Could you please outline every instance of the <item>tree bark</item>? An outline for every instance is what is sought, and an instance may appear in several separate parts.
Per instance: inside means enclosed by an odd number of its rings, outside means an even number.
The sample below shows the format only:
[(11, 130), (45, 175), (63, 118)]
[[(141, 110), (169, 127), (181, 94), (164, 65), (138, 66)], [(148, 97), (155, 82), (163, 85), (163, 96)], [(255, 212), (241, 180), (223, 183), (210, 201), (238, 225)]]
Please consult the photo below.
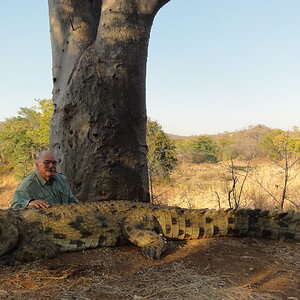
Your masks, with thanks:
[(94, 201), (116, 199), (139, 201), (149, 201), (147, 166), (145, 85), (148, 44), (152, 23), (157, 11), (170, 0), (89, 0), (84, 1), (70, 0), (49, 0), (49, 10), (53, 59), (53, 91), (54, 113), (51, 123), (50, 141), (52, 150), (59, 160), (58, 170), (68, 177), (72, 189), (80, 201)]

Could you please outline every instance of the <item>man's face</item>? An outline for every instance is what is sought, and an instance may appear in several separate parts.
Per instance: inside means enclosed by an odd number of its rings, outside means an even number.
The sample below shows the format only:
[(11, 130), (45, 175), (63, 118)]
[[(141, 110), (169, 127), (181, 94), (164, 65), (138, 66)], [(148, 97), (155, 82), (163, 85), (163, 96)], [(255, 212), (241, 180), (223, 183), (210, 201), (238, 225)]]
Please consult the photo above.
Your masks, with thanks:
[(46, 180), (48, 181), (53, 177), (56, 172), (56, 169), (57, 161), (53, 154), (51, 153), (45, 153), (36, 163), (36, 169), (37, 171), (40, 175), (42, 177)]

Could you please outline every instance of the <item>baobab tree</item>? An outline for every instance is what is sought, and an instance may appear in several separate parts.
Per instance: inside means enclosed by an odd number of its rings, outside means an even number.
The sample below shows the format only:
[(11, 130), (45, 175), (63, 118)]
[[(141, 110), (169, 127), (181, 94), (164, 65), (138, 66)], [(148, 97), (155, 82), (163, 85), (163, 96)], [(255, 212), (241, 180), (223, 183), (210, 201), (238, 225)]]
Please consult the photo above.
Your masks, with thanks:
[(53, 93), (54, 111), (50, 131), (51, 148), (59, 159), (59, 171), (65, 174), (69, 179), (71, 187), (81, 201), (92, 201), (114, 199), (124, 199), (140, 201), (149, 201), (147, 166), (145, 85), (148, 45), (152, 23), (156, 13), (170, 0), (87, 0), (83, 1), (73, 0), (48, 0), (49, 10), (53, 66)]

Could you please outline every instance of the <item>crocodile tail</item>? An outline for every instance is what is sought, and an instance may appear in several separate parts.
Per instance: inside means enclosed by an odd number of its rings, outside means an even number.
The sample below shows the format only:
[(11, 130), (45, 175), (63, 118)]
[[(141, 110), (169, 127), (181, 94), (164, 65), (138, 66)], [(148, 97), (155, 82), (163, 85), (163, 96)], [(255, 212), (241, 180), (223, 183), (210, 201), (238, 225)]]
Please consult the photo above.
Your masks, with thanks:
[(277, 239), (292, 239), (300, 241), (300, 212), (290, 210), (286, 212), (270, 211), (257, 209), (251, 210), (239, 209), (234, 212), (235, 218), (236, 227), (233, 229), (236, 236), (243, 235), (262, 238)]
[(157, 217), (164, 235), (167, 237), (183, 240), (184, 239), (194, 239), (214, 237), (229, 236), (239, 237), (246, 236), (274, 239), (278, 239), (285, 238), (289, 239), (300, 240), (300, 212), (296, 212), (291, 210), (286, 212), (280, 212), (255, 209), (232, 209), (210, 210), (206, 209), (202, 210), (195, 210), (172, 208), (160, 212)]

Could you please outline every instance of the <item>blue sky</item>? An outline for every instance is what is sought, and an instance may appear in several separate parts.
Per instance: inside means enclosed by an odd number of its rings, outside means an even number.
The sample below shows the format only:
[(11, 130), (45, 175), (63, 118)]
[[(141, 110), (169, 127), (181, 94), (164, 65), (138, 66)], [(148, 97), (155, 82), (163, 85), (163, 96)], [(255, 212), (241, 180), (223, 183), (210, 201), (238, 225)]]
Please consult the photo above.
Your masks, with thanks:
[[(263, 124), (272, 128), (291, 129), (293, 125), (300, 126), (299, 118), (300, 108), (300, 0), (172, 0), (160, 10), (154, 21), (149, 48), (147, 83), (147, 104), (148, 116), (158, 121), (166, 132), (183, 135), (207, 134), (238, 130), (250, 125)], [(49, 36), (48, 9), (46, 0), (31, 0), (27, 1), (2, 1), (0, 15), (0, 34), (1, 38), (0, 57), (0, 99), (1, 103), (0, 120), (16, 115), (19, 107), (29, 107), (34, 105), (34, 98), (50, 98), (52, 86), (51, 77), (51, 52)]]

